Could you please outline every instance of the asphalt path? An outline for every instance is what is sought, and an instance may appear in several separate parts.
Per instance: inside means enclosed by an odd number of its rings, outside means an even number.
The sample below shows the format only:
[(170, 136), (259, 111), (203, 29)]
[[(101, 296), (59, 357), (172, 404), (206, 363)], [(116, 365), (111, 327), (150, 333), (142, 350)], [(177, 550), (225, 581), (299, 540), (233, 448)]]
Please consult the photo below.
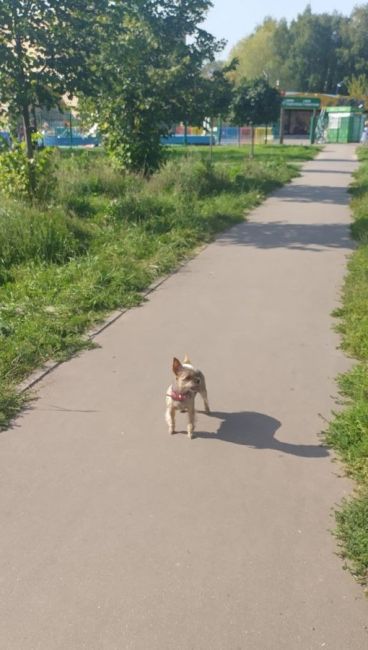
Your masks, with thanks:
[[(334, 377), (350, 365), (339, 349), (331, 312), (338, 304), (347, 258), (353, 247), (349, 234), (348, 184), (356, 164), (353, 145), (328, 145), (313, 162), (306, 163), (301, 176), (277, 192), (249, 215), (248, 221), (227, 232), (159, 286), (142, 306), (131, 310), (96, 337), (97, 347), (60, 366), (37, 385), (38, 398), (0, 438), (1, 516), (0, 551), (0, 646), (2, 650), (355, 650), (368, 648), (368, 603), (360, 588), (343, 568), (331, 530), (334, 526), (333, 507), (353, 489), (330, 451), (322, 446), (320, 434), (336, 405), (337, 392)], [(185, 352), (205, 373), (212, 414), (199, 413), (194, 439), (186, 437), (186, 415), (178, 415), (179, 433), (169, 437), (164, 417), (166, 388), (170, 382), (172, 356), (184, 357)]]

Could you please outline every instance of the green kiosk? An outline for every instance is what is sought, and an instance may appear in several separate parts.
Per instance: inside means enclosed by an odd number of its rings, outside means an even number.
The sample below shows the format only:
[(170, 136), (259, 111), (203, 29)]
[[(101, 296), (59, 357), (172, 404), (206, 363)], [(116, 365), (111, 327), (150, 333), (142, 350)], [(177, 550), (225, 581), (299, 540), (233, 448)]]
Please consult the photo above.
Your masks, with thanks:
[(298, 137), (308, 137), (312, 145), (314, 137), (317, 113), (319, 113), (321, 107), (321, 103), (319, 97), (311, 97), (300, 95), (292, 95), (283, 97), (281, 108), (280, 119), (280, 127), (279, 134), (280, 144), (282, 144), (285, 135)]
[(328, 116), (326, 139), (328, 143), (340, 143), (359, 142), (364, 125), (364, 118), (363, 107), (361, 108), (348, 106), (333, 106), (325, 108)]

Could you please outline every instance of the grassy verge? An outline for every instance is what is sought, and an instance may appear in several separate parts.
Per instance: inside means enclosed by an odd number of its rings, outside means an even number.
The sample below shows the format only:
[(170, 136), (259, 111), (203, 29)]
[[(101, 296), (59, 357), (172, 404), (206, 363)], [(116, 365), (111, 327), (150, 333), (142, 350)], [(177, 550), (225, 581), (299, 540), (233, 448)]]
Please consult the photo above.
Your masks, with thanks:
[(84, 334), (90, 326), (103, 318), (107, 312), (119, 307), (130, 307), (142, 301), (142, 292), (155, 278), (172, 270), (201, 243), (208, 241), (218, 232), (242, 220), (247, 211), (262, 201), (266, 194), (288, 181), (299, 172), (297, 163), (313, 158), (317, 149), (308, 147), (264, 147), (260, 146), (255, 160), (249, 161), (241, 148), (222, 148), (215, 151), (213, 164), (208, 163), (209, 151), (190, 150), (169, 152), (167, 164), (148, 181), (136, 176), (125, 176), (113, 169), (109, 160), (100, 151), (76, 152), (56, 152), (57, 180), (47, 204), (28, 205), (20, 201), (2, 198), (0, 210), (0, 427), (6, 427), (19, 408), (21, 399), (15, 387), (31, 371), (50, 358), (61, 360), (91, 344)]
[(358, 249), (351, 257), (344, 288), (342, 308), (337, 311), (343, 347), (348, 354), (360, 361), (352, 370), (338, 378), (342, 395), (346, 398), (346, 408), (334, 418), (327, 434), (327, 442), (335, 448), (346, 465), (348, 474), (357, 481), (357, 489), (353, 498), (346, 500), (336, 514), (337, 526), (336, 534), (341, 546), (341, 552), (349, 568), (362, 584), (368, 585), (368, 150), (361, 148), (359, 152), (360, 163), (352, 188), (352, 206), (354, 221), (351, 232), (358, 243)]

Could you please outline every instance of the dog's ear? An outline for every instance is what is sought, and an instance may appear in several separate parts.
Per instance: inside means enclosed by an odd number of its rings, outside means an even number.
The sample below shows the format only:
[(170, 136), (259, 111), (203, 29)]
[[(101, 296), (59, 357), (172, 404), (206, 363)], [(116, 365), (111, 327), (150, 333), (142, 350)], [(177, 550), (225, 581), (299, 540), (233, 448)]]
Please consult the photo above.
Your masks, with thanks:
[(186, 352), (183, 363), (186, 364), (191, 364), (191, 362), (187, 353)]
[(175, 375), (177, 375), (183, 370), (181, 362), (175, 357), (174, 356), (173, 361), (172, 369)]

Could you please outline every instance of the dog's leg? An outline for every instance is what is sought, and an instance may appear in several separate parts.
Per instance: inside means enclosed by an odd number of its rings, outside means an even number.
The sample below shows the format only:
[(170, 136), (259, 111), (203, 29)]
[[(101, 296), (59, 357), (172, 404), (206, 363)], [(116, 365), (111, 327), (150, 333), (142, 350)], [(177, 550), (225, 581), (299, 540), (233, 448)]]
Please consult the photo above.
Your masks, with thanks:
[(201, 389), (200, 393), (204, 403), (205, 412), (209, 414), (210, 410), (207, 393), (206, 387), (205, 387)]
[(169, 428), (169, 433), (174, 435), (175, 431), (175, 408), (168, 406), (166, 410), (165, 417), (167, 423)]
[(188, 425), (187, 427), (188, 437), (191, 438), (193, 437), (194, 428), (195, 420), (195, 415), (194, 400), (193, 403), (188, 406)]

